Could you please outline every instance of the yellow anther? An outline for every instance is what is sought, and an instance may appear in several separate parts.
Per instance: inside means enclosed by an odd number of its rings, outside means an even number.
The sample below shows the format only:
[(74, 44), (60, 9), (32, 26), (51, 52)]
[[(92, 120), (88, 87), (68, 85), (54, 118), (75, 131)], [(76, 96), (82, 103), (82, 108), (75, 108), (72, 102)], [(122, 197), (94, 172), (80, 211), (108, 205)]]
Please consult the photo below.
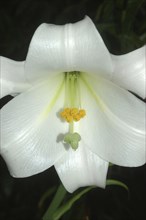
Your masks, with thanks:
[(66, 118), (69, 114), (70, 116), (70, 108), (65, 108), (60, 114), (61, 117)]
[(75, 121), (79, 121), (81, 119), (81, 115), (80, 117), (79, 113), (75, 115), (74, 118)]
[(84, 109), (80, 109), (82, 110), (79, 110), (79, 114), (81, 117), (82, 119), (86, 114), (86, 113)]
[(63, 110), (67, 113), (70, 113), (71, 108), (70, 110), (70, 108), (66, 108)]
[(71, 115), (67, 115), (66, 118), (65, 118), (68, 123), (72, 122), (73, 121), (73, 117)]
[(86, 113), (84, 109), (80, 109), (80, 110), (77, 108), (65, 108), (60, 114), (61, 117), (65, 119), (68, 123), (73, 122), (73, 120), (76, 121), (78, 121), (86, 115)]
[(76, 108), (72, 108), (70, 112), (71, 115), (74, 116), (78, 113), (79, 110)]
[(63, 118), (67, 117), (66, 116), (66, 112), (64, 111), (60, 113), (60, 116)]

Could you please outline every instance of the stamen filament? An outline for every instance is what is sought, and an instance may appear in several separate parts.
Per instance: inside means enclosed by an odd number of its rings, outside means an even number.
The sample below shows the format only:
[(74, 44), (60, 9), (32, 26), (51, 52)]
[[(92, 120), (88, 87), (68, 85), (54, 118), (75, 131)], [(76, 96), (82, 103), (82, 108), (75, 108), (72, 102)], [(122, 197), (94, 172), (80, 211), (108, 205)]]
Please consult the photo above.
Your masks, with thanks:
[(79, 72), (71, 72), (67, 73), (66, 71), (65, 76), (65, 100), (64, 107), (63, 111), (61, 111), (60, 115), (65, 121), (69, 123), (69, 133), (67, 133), (64, 137), (64, 142), (68, 144), (75, 150), (78, 148), (78, 144), (81, 139), (80, 135), (78, 133), (74, 132), (74, 123), (77, 122), (86, 115), (86, 113), (84, 109), (81, 109), (81, 105), (80, 88), (79, 78), (80, 74)]
[(70, 90), (69, 87), (69, 78), (68, 73), (65, 73), (65, 83), (66, 81), (65, 86), (65, 106), (63, 107), (68, 107), (68, 102), (70, 98), (69, 95), (70, 95), (69, 90)]
[(81, 108), (81, 99), (80, 88), (80, 84), (79, 80), (76, 80), (76, 86), (75, 90), (76, 88), (76, 92), (78, 95), (78, 101), (77, 99), (78, 103), (78, 107)]
[(70, 78), (71, 82), (70, 90), (71, 100), (71, 106), (73, 106), (74, 108), (75, 102), (75, 93), (74, 95), (75, 88), (74, 84), (75, 80), (74, 75), (70, 77), (71, 79)]

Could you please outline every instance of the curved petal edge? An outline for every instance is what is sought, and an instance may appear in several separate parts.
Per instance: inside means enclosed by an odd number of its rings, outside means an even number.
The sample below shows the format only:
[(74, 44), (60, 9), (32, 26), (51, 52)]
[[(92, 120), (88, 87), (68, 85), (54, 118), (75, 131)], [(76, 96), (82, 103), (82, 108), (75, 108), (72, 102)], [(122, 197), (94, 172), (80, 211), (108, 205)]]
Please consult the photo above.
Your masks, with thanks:
[(117, 83), (124, 88), (129, 90), (132, 92), (133, 92), (138, 95), (144, 99), (146, 96), (146, 45), (138, 49), (127, 54), (118, 56), (112, 55), (111, 56), (113, 63), (114, 70), (113, 75), (112, 81), (116, 83)]
[(67, 152), (55, 163), (55, 168), (66, 190), (72, 193), (73, 192), (80, 187), (89, 186), (97, 186), (103, 188), (105, 188), (106, 184), (106, 178), (108, 170), (108, 162), (107, 162), (103, 160), (95, 154), (88, 150), (84, 143), (80, 144), (79, 148), (75, 151), (73, 149), (69, 148)]
[(88, 16), (87, 16), (82, 20), (73, 24), (60, 25), (44, 24), (40, 25), (35, 32), (32, 38), (26, 60), (25, 70), (28, 81), (32, 81), (37, 80), (50, 74), (56, 74), (61, 72), (80, 71), (97, 74), (97, 73), (107, 78), (111, 78), (113, 69), (112, 62), (110, 54), (103, 41), (94, 24)]
[(61, 142), (59, 142), (57, 138), (61, 131), (66, 134), (67, 128), (66, 124), (62, 124), (59, 118), (56, 116), (62, 105), (62, 99), (64, 95), (64, 87), (62, 87), (62, 83), (63, 77), (61, 76), (54, 79), (54, 78), (36, 85), (30, 89), (14, 98), (3, 107), (0, 112), (1, 124), (1, 140), (0, 153), (6, 162), (10, 172), (12, 176), (17, 177), (27, 177), (41, 172), (47, 169), (53, 165), (57, 159), (61, 157), (65, 150), (63, 147)]
[(0, 85), (1, 89), (0, 94), (0, 98), (1, 98), (7, 95), (12, 95), (14, 96), (19, 93), (23, 92), (29, 88), (30, 86), (30, 85), (26, 80), (24, 74), (24, 61), (20, 62), (14, 61), (8, 58), (2, 57), (1, 55), (0, 60)]

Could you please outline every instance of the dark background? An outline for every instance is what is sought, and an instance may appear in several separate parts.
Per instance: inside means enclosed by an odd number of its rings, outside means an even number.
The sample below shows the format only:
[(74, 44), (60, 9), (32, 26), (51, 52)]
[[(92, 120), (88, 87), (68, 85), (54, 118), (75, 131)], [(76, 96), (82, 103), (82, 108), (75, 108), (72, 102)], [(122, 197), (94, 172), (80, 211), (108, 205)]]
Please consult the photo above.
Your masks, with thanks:
[[(9, 0), (4, 1), (0, 1), (0, 55), (17, 60), (24, 60), (26, 56), (31, 38), (36, 28), (42, 23), (64, 24), (68, 22), (74, 22), (83, 18), (86, 14), (92, 18), (105, 42), (110, 52), (117, 55), (126, 53), (136, 49), (142, 46), (146, 43), (146, 5), (144, 0), (81, 0), (44, 0), (40, 1), (28, 0)], [(146, 166), (135, 168), (125, 168), (115, 166), (110, 167), (108, 177), (123, 181), (130, 189), (129, 195), (126, 190), (117, 186), (109, 186), (104, 190), (96, 188), (90, 192), (74, 205), (72, 209), (61, 219), (66, 220), (141, 220), (146, 219)], [(53, 168), (32, 177), (21, 179), (15, 179), (10, 176), (5, 163), (0, 157), (0, 220), (40, 220), (49, 205), (53, 195), (54, 189), (59, 183), (59, 179)], [(13, 97), (7, 96), (0, 101), (2, 106)]]

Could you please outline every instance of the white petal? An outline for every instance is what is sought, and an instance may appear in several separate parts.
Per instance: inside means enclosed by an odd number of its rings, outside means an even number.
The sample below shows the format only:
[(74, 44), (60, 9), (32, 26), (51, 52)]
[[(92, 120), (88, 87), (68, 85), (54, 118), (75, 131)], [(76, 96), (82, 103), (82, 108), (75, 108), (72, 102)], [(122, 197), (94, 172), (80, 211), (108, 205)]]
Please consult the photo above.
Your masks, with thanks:
[(55, 165), (56, 170), (59, 176), (67, 191), (72, 192), (79, 188), (79, 187), (88, 186), (98, 186), (104, 188), (106, 183), (106, 177), (108, 169), (108, 163), (97, 156), (87, 149), (83, 142), (81, 143), (76, 151), (72, 150), (74, 149), (69, 148), (65, 155), (59, 159)]
[(114, 71), (113, 77), (113, 81), (117, 83), (124, 88), (129, 90), (139, 95), (140, 97), (145, 98), (146, 96), (146, 46), (143, 47), (127, 54), (119, 56), (112, 55), (111, 57), (113, 61)]
[(102, 39), (90, 18), (85, 16), (85, 19), (81, 21), (74, 24), (68, 24), (60, 26), (48, 24), (42, 24), (36, 31), (32, 39), (26, 61), (26, 68), (27, 78), (31, 81), (37, 80), (37, 78), (45, 77), (46, 75), (60, 72), (73, 71), (83, 71), (91, 73), (97, 73), (102, 75), (106, 77), (110, 77), (112, 72), (112, 64), (110, 55)]
[[(59, 111), (63, 104), (64, 92), (59, 90), (63, 79), (61, 74), (59, 77), (51, 79), (48, 82), (42, 83), (33, 88), (27, 92), (20, 95), (15, 98), (2, 108), (1, 115), (1, 154), (6, 161), (12, 175), (18, 177), (24, 177), (32, 175), (43, 171), (53, 165), (56, 160), (65, 152), (65, 150), (61, 142), (58, 142), (58, 136), (61, 132), (66, 134), (67, 130), (66, 123), (61, 122), (57, 115)], [(56, 96), (57, 92), (61, 94), (56, 102), (54, 97)]]
[(10, 94), (11, 95), (15, 94), (20, 93), (28, 89), (30, 85), (29, 84), (26, 80), (24, 74), (24, 62), (20, 62), (14, 61), (10, 59), (4, 57), (0, 57), (0, 87), (1, 89), (0, 94), (0, 98), (4, 97), (5, 96)]
[(82, 107), (86, 109), (87, 113), (86, 118), (82, 120), (81, 125), (80, 133), (88, 147), (99, 156), (105, 160), (121, 166), (138, 166), (143, 165), (146, 161), (146, 146), (145, 137), (146, 133), (145, 129), (146, 117), (145, 119), (146, 106), (143, 102), (139, 100), (133, 95), (110, 82), (99, 78), (98, 81), (94, 79), (87, 77), (88, 81), (94, 90), (94, 92), (89, 94), (89, 90), (82, 85)]

